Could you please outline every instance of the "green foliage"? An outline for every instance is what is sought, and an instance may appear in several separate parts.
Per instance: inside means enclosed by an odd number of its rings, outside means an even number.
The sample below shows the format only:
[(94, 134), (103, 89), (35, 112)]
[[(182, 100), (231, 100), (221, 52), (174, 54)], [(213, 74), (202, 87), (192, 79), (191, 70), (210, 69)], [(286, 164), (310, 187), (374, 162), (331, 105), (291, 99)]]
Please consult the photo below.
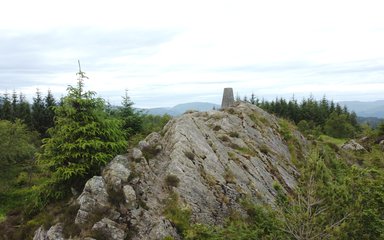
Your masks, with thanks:
[(338, 138), (346, 138), (353, 137), (355, 134), (355, 130), (351, 123), (349, 122), (348, 117), (346, 114), (338, 114), (334, 111), (329, 117), (325, 123), (324, 128), (325, 133), (330, 136)]
[(134, 135), (141, 132), (143, 128), (143, 118), (141, 117), (141, 113), (136, 111), (132, 108), (133, 103), (128, 95), (128, 91), (126, 89), (125, 95), (121, 103), (122, 106), (117, 110), (117, 115), (122, 122), (122, 127), (125, 132), (126, 136), (126, 139), (128, 139)]
[(282, 135), (285, 141), (290, 141), (293, 136), (292, 137), (292, 132), (294, 128), (291, 123), (284, 119), (279, 119), (279, 127), (280, 125), (279, 131), (281, 135)]
[(33, 141), (35, 137), (34, 133), (27, 130), (27, 126), (18, 120), (14, 123), (4, 120), (0, 120), (0, 133), (1, 137), (0, 146), (0, 166), (4, 167), (6, 165), (18, 162), (21, 162), (32, 158), (36, 148), (33, 144)]
[(378, 136), (380, 136), (384, 135), (384, 121), (383, 121), (380, 123), (379, 124), (377, 128), (377, 132)]
[(171, 118), (172, 117), (166, 114), (162, 116), (153, 115), (141, 114), (140, 115), (142, 126), (141, 131), (130, 137), (129, 142), (129, 146), (136, 146), (138, 142), (142, 140), (144, 138), (149, 134), (153, 132), (161, 132), (161, 131)]
[[(51, 172), (53, 181), (49, 186), (53, 187), (52, 191), (59, 192), (55, 198), (60, 198), (64, 191), (68, 191), (71, 186), (81, 188), (85, 180), (89, 177), (100, 173), (100, 168), (113, 158), (117, 154), (122, 152), (126, 146), (126, 142), (120, 127), (120, 122), (115, 119), (109, 118), (104, 109), (105, 104), (103, 100), (99, 98), (94, 98), (95, 93), (91, 92), (83, 92), (83, 83), (80, 77), (77, 87), (69, 87), (67, 96), (63, 98), (61, 105), (55, 108), (55, 126), (47, 131), (51, 137), (43, 140), (42, 153), (37, 155), (38, 161)], [(65, 186), (57, 189), (59, 185)]]
[[(317, 136), (325, 131), (326, 124), (327, 126), (328, 135), (331, 131), (333, 135), (339, 137), (348, 135), (348, 137), (353, 136), (356, 132), (361, 131), (357, 123), (357, 117), (354, 112), (350, 113), (347, 108), (343, 108), (338, 104), (335, 105), (334, 101), (329, 101), (324, 97), (320, 101), (316, 101), (311, 95), (308, 99), (303, 99), (300, 104), (293, 97), (291, 100), (287, 101), (281, 98), (270, 102), (265, 100), (259, 101), (258, 99), (254, 101), (256, 105), (269, 112), (275, 114), (280, 117), (288, 119), (297, 124), (300, 130), (305, 134), (309, 134)], [(336, 118), (341, 119), (340, 126), (334, 124)]]
[(164, 214), (175, 226), (179, 234), (183, 236), (190, 227), (190, 222), (191, 210), (187, 207), (181, 205), (178, 194), (174, 192), (172, 192), (169, 197), (166, 201), (165, 205)]

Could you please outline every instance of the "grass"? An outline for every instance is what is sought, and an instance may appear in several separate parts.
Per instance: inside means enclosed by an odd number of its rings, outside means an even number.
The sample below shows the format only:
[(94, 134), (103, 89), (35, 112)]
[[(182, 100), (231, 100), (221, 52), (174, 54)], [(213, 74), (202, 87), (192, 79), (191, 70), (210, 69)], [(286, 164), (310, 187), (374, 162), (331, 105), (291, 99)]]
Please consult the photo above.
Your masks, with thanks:
[(190, 208), (184, 206), (180, 203), (178, 194), (174, 192), (172, 192), (169, 197), (166, 201), (165, 204), (164, 215), (165, 215), (167, 219), (169, 219), (176, 228), (178, 233), (182, 235), (184, 235), (186, 231), (186, 230), (190, 228), (190, 217), (192, 212), (191, 212)]
[(319, 140), (320, 140), (325, 143), (331, 143), (337, 145), (339, 147), (343, 145), (343, 144), (347, 142), (347, 140), (345, 139), (334, 138), (327, 135), (321, 135), (319, 136)]
[(279, 124), (280, 128), (279, 131), (280, 133), (283, 137), (285, 141), (287, 141), (291, 140), (293, 136), (292, 133), (292, 132), (294, 129), (293, 125), (288, 120), (284, 119), (279, 119)]

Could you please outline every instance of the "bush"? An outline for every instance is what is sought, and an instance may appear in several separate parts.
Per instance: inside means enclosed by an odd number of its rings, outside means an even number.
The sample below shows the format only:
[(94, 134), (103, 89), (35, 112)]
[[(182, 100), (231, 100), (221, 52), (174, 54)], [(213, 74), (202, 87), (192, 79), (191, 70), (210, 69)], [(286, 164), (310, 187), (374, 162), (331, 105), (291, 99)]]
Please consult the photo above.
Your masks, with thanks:
[(165, 181), (167, 186), (172, 187), (178, 187), (179, 185), (180, 180), (176, 175), (170, 174), (166, 176)]

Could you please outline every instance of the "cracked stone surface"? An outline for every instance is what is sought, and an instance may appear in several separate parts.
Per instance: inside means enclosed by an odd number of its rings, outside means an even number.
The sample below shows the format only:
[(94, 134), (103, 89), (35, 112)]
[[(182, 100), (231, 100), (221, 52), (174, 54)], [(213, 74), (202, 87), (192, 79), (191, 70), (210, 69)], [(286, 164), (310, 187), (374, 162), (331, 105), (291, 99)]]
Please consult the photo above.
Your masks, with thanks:
[[(245, 103), (238, 103), (220, 111), (190, 112), (171, 120), (160, 133), (151, 133), (126, 155), (117, 156), (103, 172), (103, 176), (92, 178), (94, 187), (87, 184), (79, 199), (81, 205), (77, 219), (84, 219), (84, 214), (89, 214), (93, 209), (106, 206), (112, 209), (107, 212), (118, 212), (113, 219), (107, 216), (101, 216), (94, 227), (101, 230), (117, 228), (126, 233), (130, 227), (135, 230), (132, 239), (161, 239), (169, 235), (176, 239), (181, 239), (172, 223), (163, 216), (165, 203), (172, 191), (178, 193), (180, 205), (191, 210), (191, 221), (214, 225), (221, 225), (232, 210), (243, 211), (238, 199), (246, 196), (257, 202), (273, 204), (276, 194), (273, 186), (276, 181), (281, 185), (283, 190), (289, 192), (297, 185), (296, 178), (299, 174), (291, 162), (291, 153), (282, 135), (278, 119), (253, 105)], [(306, 141), (299, 132), (294, 131), (292, 135), (296, 138), (297, 145), (302, 153), (306, 152)], [(179, 181), (176, 186), (168, 186), (165, 180), (168, 175), (175, 175)], [(111, 202), (107, 189), (114, 188), (120, 202)], [(91, 200), (97, 196), (101, 198), (95, 202)], [(89, 203), (85, 203), (83, 198), (89, 199)]]

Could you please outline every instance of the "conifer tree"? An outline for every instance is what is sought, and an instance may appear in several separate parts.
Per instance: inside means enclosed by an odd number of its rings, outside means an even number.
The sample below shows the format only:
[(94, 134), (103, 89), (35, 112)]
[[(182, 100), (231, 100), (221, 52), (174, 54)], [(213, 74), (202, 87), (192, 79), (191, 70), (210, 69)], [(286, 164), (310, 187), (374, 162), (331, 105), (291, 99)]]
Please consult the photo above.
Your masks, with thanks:
[(87, 178), (96, 174), (100, 174), (100, 169), (117, 154), (121, 153), (126, 148), (126, 142), (124, 138), (123, 133), (120, 129), (120, 123), (118, 120), (109, 118), (104, 109), (105, 104), (102, 99), (94, 97), (95, 93), (90, 91), (84, 91), (84, 86), (83, 81), (85, 77), (84, 73), (80, 70), (78, 74), (79, 76), (76, 87), (68, 86), (68, 95), (62, 99), (62, 105), (55, 108), (55, 126), (48, 130), (50, 137), (43, 140), (42, 153), (38, 155), (38, 161), (49, 169), (52, 173), (53, 185), (56, 190), (54, 198), (59, 198), (63, 196), (57, 194), (57, 187), (64, 193), (68, 191), (70, 187), (81, 188)]
[(31, 107), (29, 103), (26, 99), (24, 95), (21, 92), (19, 95), (18, 106), (16, 114), (16, 118), (20, 119), (29, 127), (31, 127)]
[(45, 135), (43, 136), (47, 137), (46, 131), (50, 128), (54, 126), (54, 115), (55, 117), (54, 108), (57, 106), (56, 101), (53, 96), (50, 90), (49, 90), (46, 97), (44, 99), (44, 120), (42, 124), (43, 124)]
[(45, 109), (43, 97), (42, 98), (41, 93), (38, 88), (36, 92), (36, 97), (33, 98), (32, 111), (31, 118), (32, 124), (32, 128), (40, 133), (40, 134), (42, 137), (45, 133), (46, 129), (44, 126), (44, 121), (45, 115), (44, 117), (45, 112)]
[(9, 96), (10, 95), (6, 92), (3, 97), (2, 102), (3, 102), (2, 104), (1, 119), (11, 121), (12, 119), (12, 105)]
[(136, 112), (133, 107), (132, 108), (133, 103), (128, 95), (128, 91), (126, 89), (122, 102), (121, 101), (122, 106), (119, 110), (119, 117), (122, 119), (123, 123), (123, 128), (126, 134), (126, 138), (128, 139), (129, 138), (133, 135), (141, 131), (143, 123), (139, 113)]

